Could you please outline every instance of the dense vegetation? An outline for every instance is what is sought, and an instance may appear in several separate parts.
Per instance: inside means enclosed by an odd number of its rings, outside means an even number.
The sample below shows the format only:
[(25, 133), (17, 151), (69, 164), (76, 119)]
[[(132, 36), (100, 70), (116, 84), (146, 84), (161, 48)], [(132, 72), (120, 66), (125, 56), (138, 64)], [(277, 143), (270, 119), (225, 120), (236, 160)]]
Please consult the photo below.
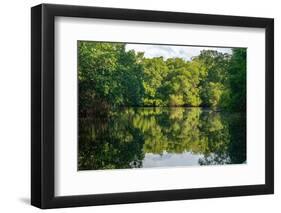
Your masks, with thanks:
[[(143, 53), (126, 50), (126, 44), (98, 42), (87, 42), (79, 41), (78, 46), (79, 109), (79, 151), (78, 170), (95, 169), (107, 169), (136, 168), (143, 167), (145, 157), (148, 153), (157, 155), (190, 153), (199, 157), (198, 164), (203, 165), (220, 164), (246, 163), (246, 48), (233, 48), (231, 54), (227, 54), (212, 50), (202, 50), (199, 55), (187, 60), (180, 58), (167, 58), (160, 57), (146, 58)], [(198, 108), (205, 107), (210, 109)]]
[(95, 109), (107, 109), (120, 106), (199, 106), (217, 108), (223, 108), (234, 111), (245, 111), (246, 107), (246, 49), (242, 48), (232, 48), (232, 54), (221, 53), (217, 51), (209, 50), (204, 50), (197, 56), (188, 61), (181, 58), (169, 58), (165, 60), (163, 57), (145, 58), (143, 53), (136, 53), (134, 50), (126, 51), (125, 44), (119, 43), (89, 42), (79, 41), (78, 46), (79, 105), (79, 112), (83, 114)]

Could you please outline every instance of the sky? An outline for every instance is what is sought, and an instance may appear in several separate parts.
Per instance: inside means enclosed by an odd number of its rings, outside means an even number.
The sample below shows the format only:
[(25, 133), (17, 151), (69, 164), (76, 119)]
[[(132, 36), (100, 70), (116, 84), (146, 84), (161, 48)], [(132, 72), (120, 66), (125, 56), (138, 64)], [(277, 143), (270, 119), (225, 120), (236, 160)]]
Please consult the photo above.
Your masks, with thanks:
[(144, 56), (148, 58), (158, 57), (162, 56), (165, 58), (163, 59), (179, 57), (189, 61), (190, 61), (192, 57), (197, 56), (199, 55), (201, 50), (216, 50), (223, 53), (232, 53), (231, 48), (220, 48), (208, 47), (180, 46), (165, 45), (161, 45), (135, 44), (126, 44), (126, 50), (134, 50), (137, 52), (144, 52)]

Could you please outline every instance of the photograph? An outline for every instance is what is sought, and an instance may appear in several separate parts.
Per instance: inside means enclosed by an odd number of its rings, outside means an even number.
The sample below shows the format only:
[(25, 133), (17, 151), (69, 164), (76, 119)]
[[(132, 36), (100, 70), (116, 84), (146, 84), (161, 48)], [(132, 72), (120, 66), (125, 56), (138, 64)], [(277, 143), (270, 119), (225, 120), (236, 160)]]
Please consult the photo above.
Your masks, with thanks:
[[(179, 10), (172, 7), (155, 7), (131, 8), (127, 5), (106, 6), (88, 5), (40, 4), (32, 6), (30, 15), (31, 19), (30, 37), (31, 47), (30, 75), (26, 75), (30, 83), (30, 98), (23, 98), (31, 101), (30, 151), (31, 157), (30, 174), (30, 199), (30, 204), (42, 209), (124, 204), (186, 200), (216, 198), (274, 194), (274, 122), (274, 87), (274, 18), (269, 16), (276, 13), (252, 13), (253, 5), (248, 5), (247, 13), (226, 11), (223, 15), (209, 9), (218, 9), (212, 3), (199, 5), (202, 11), (183, 7)], [(8, 107), (19, 105), (19, 89), (14, 95), (9, 95)], [(246, 210), (251, 211), (257, 202), (248, 197)], [(203, 212), (210, 211), (210, 205), (201, 205)], [(7, 88), (11, 88), (11, 81), (6, 77)], [(241, 211), (245, 211), (245, 205), (235, 205), (242, 206)], [(16, 42), (19, 46), (27, 42)], [(21, 48), (10, 48), (12, 52)], [(197, 201), (193, 208), (198, 209)], [(226, 208), (232, 204), (225, 204)]]
[(247, 48), (239, 47), (231, 47), (134, 43), (78, 40), (77, 45), (78, 104), (78, 158), (77, 167), (78, 171), (89, 170), (99, 170), (178, 167), (241, 164), (247, 164), (246, 147), (246, 86)]

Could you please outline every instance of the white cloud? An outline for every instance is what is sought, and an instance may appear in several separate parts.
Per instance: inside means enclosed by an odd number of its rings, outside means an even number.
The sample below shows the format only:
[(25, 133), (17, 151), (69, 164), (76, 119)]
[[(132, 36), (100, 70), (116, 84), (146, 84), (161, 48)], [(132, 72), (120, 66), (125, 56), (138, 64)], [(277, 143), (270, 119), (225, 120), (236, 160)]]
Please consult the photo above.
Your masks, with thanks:
[(186, 60), (191, 60), (192, 57), (197, 56), (199, 55), (201, 50), (216, 50), (223, 53), (231, 53), (231, 48), (224, 48), (204, 47), (184, 46), (163, 45), (159, 45), (139, 44), (127, 44), (126, 46), (126, 50), (134, 50), (137, 52), (144, 52), (144, 56), (148, 58), (164, 56), (164, 59), (176, 57), (182, 58)]

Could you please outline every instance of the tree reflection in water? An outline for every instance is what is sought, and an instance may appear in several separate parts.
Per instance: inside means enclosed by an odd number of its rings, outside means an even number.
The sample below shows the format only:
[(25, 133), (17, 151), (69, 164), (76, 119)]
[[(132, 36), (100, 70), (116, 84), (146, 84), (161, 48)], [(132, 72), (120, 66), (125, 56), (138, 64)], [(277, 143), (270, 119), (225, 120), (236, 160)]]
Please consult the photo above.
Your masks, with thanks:
[(134, 108), (120, 108), (117, 110), (111, 111), (105, 115), (94, 115), (79, 119), (79, 145), (78, 168), (80, 170), (119, 169), (132, 168), (142, 168), (174, 165), (172, 166), (205, 165), (240, 164), (246, 162), (246, 118), (245, 114), (239, 113), (231, 113), (217, 112), (200, 108), (169, 107), (141, 108)]

